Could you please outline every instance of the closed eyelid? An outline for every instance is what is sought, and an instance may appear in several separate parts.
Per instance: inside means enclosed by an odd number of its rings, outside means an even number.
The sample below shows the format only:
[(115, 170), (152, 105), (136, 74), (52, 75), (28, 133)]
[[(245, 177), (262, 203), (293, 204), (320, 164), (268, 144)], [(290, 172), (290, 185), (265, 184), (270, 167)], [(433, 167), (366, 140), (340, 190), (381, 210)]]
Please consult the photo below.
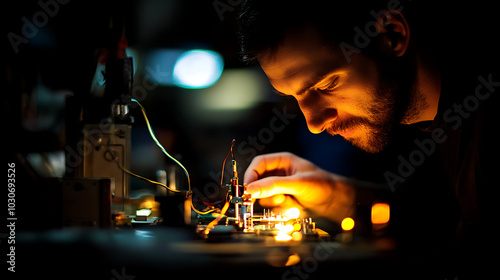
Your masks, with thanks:
[(319, 89), (324, 91), (326, 90), (330, 90), (336, 87), (338, 84), (339, 77), (338, 76), (334, 76), (323, 89)]
[(306, 86), (300, 90), (293, 94), (287, 94), (279, 91), (274, 88), (273, 89), (274, 92), (279, 95), (284, 96), (301, 96), (305, 94), (311, 90), (315, 90), (316, 89), (320, 90), (322, 89), (318, 89), (318, 85), (322, 84), (325, 80), (328, 80), (327, 87), (330, 87), (334, 82), (338, 80), (338, 75), (331, 76), (331, 74), (329, 75), (323, 75), (318, 77), (311, 82)]
[(308, 86), (303, 89), (295, 94), (298, 96), (300, 96), (306, 93), (312, 89), (315, 89), (322, 90), (318, 88), (318, 85), (322, 83), (323, 81), (328, 80), (329, 80), (328, 85), (329, 88), (333, 82), (338, 79), (338, 75), (333, 76), (333, 78), (330, 78), (329, 75), (323, 75), (325, 76), (321, 76), (313, 82)]

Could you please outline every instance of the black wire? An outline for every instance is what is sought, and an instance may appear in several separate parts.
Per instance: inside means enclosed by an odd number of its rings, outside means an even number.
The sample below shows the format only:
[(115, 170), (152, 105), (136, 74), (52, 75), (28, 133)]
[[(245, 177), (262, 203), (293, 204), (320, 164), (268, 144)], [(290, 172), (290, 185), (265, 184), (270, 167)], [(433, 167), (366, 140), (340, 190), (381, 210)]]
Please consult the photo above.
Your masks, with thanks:
[(231, 152), (232, 156), (232, 157), (234, 161), (233, 147), (235, 143), (235, 139), (233, 139), (231, 143), (230, 149), (226, 155), (225, 159), (224, 159), (222, 167), (222, 171), (221, 178), (220, 187), (223, 187), (223, 180), (225, 168), (225, 164), (228, 157)]

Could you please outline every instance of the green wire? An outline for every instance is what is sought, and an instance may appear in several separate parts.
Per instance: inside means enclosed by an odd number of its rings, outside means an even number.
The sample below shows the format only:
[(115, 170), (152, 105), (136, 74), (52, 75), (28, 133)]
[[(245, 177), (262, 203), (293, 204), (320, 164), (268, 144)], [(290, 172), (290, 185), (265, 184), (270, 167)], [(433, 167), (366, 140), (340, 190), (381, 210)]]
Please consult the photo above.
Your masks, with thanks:
[(186, 168), (176, 159), (169, 154), (157, 139), (152, 129), (146, 114), (144, 107), (135, 99), (131, 99), (131, 101), (137, 103), (139, 106), (141, 110), (147, 125), (148, 130), (152, 138), (157, 145), (163, 152), (163, 153), (181, 167), (186, 175), (188, 182), (189, 193), (191, 190), (190, 177)]

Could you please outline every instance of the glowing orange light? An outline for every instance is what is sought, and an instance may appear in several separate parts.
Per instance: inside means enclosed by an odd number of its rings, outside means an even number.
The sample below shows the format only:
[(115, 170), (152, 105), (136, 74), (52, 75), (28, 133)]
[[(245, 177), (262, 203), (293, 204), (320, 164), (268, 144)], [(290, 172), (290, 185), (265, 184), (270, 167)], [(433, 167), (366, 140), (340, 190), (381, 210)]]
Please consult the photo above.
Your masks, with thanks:
[(347, 217), (343, 219), (341, 223), (341, 226), (344, 231), (349, 231), (353, 229), (355, 225), (355, 223), (353, 219), (349, 217)]
[(151, 209), (155, 206), (154, 203), (154, 201), (147, 200), (145, 201), (140, 204), (140, 208)]
[(218, 223), (225, 214), (227, 210), (229, 207), (229, 201), (226, 201), (226, 202), (222, 209), (221, 210), (220, 214), (218, 215), (216, 219), (212, 220), (206, 227), (204, 231), (204, 234), (207, 235), (209, 234), (210, 229), (214, 227), (214, 226), (218, 224)]
[(385, 203), (376, 203), (372, 205), (371, 212), (371, 220), (372, 224), (383, 224), (389, 222), (390, 218), (390, 208), (389, 204)]
[(296, 223), (293, 225), (294, 231), (300, 231), (302, 227), (300, 223)]
[(296, 254), (293, 254), (289, 256), (285, 265), (286, 266), (290, 266), (298, 264), (300, 261), (301, 260), (299, 255), (295, 253)]
[(300, 232), (293, 232), (292, 235), (292, 239), (295, 241), (301, 241), (303, 237), (302, 233)]

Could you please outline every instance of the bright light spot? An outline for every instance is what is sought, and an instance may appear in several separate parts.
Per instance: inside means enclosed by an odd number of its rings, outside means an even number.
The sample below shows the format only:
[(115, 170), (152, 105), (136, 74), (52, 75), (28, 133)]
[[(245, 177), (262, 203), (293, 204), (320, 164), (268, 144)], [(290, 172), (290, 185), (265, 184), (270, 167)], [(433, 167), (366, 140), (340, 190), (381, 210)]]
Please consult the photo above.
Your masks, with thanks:
[(288, 233), (294, 230), (294, 226), (292, 225), (275, 224), (275, 228), (286, 233)]
[(152, 210), (150, 209), (138, 209), (140, 210), (136, 210), (136, 216), (149, 216), (151, 214)]
[(275, 238), (276, 241), (288, 241), (292, 239), (292, 236), (289, 234), (294, 230), (294, 226), (292, 225), (284, 225), (276, 224), (275, 227), (280, 230), (279, 231)]
[(221, 75), (223, 70), (223, 59), (218, 53), (206, 50), (191, 50), (182, 54), (175, 63), (173, 70), (173, 78), (176, 85), (186, 88), (200, 88), (209, 87), (217, 81)]
[(344, 231), (349, 231), (353, 229), (355, 225), (355, 223), (353, 219), (349, 217), (347, 217), (343, 219), (341, 223), (341, 226)]
[(295, 208), (291, 208), (286, 211), (286, 214), (285, 214), (288, 219), (297, 219), (300, 215), (300, 211), (299, 209), (294, 207)]
[(371, 214), (371, 222), (374, 224), (383, 224), (389, 222), (390, 218), (390, 208), (389, 204), (385, 203), (376, 203), (372, 205)]
[(289, 233), (293, 231), (294, 230), (294, 226), (289, 224), (290, 225), (286, 225), (281, 229), (283, 230), (287, 233)]
[(292, 239), (292, 236), (288, 235), (287, 233), (282, 230), (281, 229), (275, 237), (275, 240), (278, 241), (288, 241)]

